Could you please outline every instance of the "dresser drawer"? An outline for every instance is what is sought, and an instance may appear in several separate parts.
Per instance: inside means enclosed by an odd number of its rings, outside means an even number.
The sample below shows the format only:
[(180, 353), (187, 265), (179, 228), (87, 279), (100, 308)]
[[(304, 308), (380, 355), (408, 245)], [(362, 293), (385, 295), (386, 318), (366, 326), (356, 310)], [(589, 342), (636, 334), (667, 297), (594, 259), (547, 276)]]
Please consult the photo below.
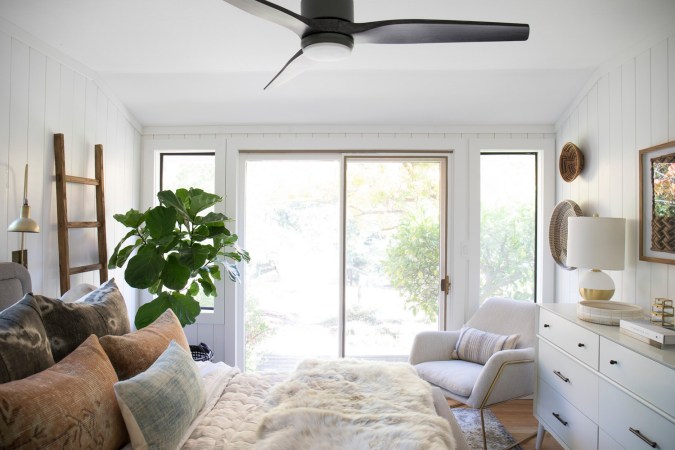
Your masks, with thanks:
[(603, 337), (601, 341), (600, 358), (600, 372), (635, 394), (675, 418), (675, 371)]
[[(643, 449), (657, 448), (661, 450), (675, 450), (675, 424), (652, 410), (604, 380), (601, 380), (599, 386), (600, 405), (599, 416), (599, 427), (616, 441), (621, 443), (626, 448), (638, 450)], [(648, 372), (644, 371), (645, 377), (649, 377)], [(650, 441), (656, 445), (650, 445)]]
[(597, 374), (560, 351), (546, 341), (540, 338), (539, 343), (538, 363), (539, 377), (545, 381), (578, 409), (593, 421), (597, 423), (598, 407), (598, 378)]
[(538, 417), (544, 424), (545, 428), (564, 442), (567, 447), (576, 450), (597, 449), (598, 431), (597, 425), (566, 400), (543, 380), (539, 378), (538, 385), (536, 412)]
[(602, 429), (600, 427), (599, 431), (598, 442), (598, 450), (624, 450), (625, 448), (610, 436)]
[(584, 363), (597, 370), (598, 368), (599, 344), (599, 336), (596, 334), (549, 311), (540, 308), (539, 313), (539, 335), (545, 338)]

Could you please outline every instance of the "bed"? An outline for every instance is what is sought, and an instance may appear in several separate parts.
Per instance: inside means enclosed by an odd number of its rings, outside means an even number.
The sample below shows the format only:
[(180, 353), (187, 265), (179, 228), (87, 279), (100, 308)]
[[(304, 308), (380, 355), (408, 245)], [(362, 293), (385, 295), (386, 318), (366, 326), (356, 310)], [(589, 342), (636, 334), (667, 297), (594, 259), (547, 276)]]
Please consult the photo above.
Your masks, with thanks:
[(434, 390), (425, 382), (419, 379), (411, 366), (401, 363), (366, 362), (351, 360), (322, 361), (306, 360), (291, 374), (266, 373), (243, 373), (222, 363), (198, 363), (205, 382), (207, 397), (206, 404), (186, 434), (181, 447), (185, 449), (249, 449), (264, 450), (319, 449), (326, 450), (349, 449), (460, 449), (464, 450), (469, 448), (440, 390)]

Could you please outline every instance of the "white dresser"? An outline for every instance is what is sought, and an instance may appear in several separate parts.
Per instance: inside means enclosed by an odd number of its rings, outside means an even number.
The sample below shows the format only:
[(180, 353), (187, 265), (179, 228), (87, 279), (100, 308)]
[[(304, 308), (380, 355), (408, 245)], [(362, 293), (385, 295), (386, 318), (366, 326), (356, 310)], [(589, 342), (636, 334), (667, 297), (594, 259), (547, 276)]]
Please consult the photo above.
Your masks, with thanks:
[(599, 325), (579, 320), (576, 316), (576, 304), (545, 304), (540, 307), (538, 317), (537, 362), (537, 381), (534, 412), (540, 424), (536, 448), (540, 448), (544, 428), (564, 447), (573, 450), (597, 449), (604, 450), (675, 449), (675, 346), (661, 350), (620, 333), (619, 327)]

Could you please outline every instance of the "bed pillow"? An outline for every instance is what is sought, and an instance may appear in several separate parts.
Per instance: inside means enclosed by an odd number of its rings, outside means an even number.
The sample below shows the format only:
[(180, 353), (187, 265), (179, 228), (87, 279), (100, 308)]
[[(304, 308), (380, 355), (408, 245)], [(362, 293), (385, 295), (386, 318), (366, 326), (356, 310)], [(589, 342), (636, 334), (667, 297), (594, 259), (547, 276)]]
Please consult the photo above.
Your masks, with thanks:
[(0, 385), (1, 412), (0, 417), (0, 448), (77, 448), (118, 449), (128, 442), (128, 435), (115, 396), (113, 386), (117, 379), (113, 368), (95, 336), (91, 336), (68, 356), (48, 369), (23, 379)]
[(111, 334), (118, 335), (130, 332), (130, 325), (125, 301), (113, 279), (111, 279), (79, 301), (72, 303), (66, 303), (60, 300), (39, 295), (35, 296), (41, 311), (46, 331), (49, 339), (54, 360), (57, 362), (71, 352), (93, 333), (98, 337)]
[(468, 327), (462, 327), (455, 349), (452, 353), (452, 358), (468, 361), (484, 365), (492, 355), (498, 351), (515, 348), (519, 335), (517, 334), (507, 336), (495, 334)]
[(171, 340), (175, 341), (189, 353), (189, 345), (181, 324), (172, 309), (168, 309), (151, 324), (137, 331), (120, 336), (102, 336), (99, 341), (107, 353), (115, 369), (120, 380), (128, 379), (148, 369), (167, 348)]
[(53, 365), (54, 361), (51, 350), (37, 302), (30, 294), (26, 294), (21, 300), (0, 313), (0, 383), (21, 379), (41, 371)]
[(134, 450), (143, 449), (164, 449), (177, 448), (187, 430), (206, 402), (205, 386), (199, 371), (189, 352), (172, 340), (168, 347), (150, 368), (134, 377), (114, 384), (114, 389)]

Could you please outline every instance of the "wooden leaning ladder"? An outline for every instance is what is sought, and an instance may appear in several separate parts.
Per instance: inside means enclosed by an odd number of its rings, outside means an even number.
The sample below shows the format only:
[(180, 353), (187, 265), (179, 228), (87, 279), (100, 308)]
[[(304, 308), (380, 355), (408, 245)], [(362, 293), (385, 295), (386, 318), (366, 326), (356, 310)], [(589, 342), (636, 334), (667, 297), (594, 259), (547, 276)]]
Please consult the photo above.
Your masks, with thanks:
[[(95, 178), (87, 178), (65, 175), (65, 147), (63, 134), (54, 134), (54, 141), (57, 211), (60, 281), (61, 295), (70, 289), (70, 276), (76, 274), (99, 270), (100, 274), (100, 284), (108, 280), (106, 231), (105, 220), (103, 155), (103, 146), (99, 144), (95, 145)], [(95, 186), (96, 196), (96, 222), (69, 222), (67, 210), (67, 194), (66, 183), (89, 185)], [(97, 228), (98, 252), (98, 263), (75, 267), (70, 267), (69, 230), (75, 228)]]

